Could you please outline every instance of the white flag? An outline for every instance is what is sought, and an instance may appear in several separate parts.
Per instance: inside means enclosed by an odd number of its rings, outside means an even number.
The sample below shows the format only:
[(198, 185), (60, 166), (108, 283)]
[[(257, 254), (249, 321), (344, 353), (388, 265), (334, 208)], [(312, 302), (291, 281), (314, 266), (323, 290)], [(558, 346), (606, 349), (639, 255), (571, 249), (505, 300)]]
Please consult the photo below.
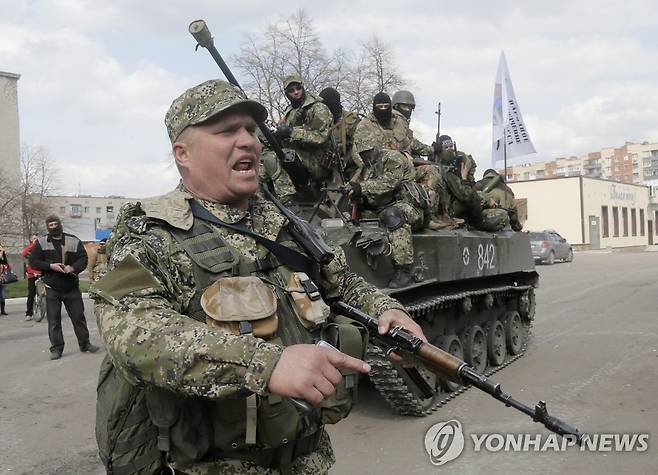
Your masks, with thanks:
[(492, 149), (492, 168), (496, 168), (496, 161), (503, 161), (505, 157), (510, 158), (536, 152), (526, 128), (516, 99), (503, 51), (501, 53), (494, 90)]

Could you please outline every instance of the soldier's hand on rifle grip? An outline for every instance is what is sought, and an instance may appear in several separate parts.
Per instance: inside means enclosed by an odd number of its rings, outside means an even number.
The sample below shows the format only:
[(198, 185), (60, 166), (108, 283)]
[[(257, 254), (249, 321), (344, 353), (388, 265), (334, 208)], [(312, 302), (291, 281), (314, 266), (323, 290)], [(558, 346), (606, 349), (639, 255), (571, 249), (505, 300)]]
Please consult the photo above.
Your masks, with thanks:
[[(424, 342), (427, 343), (427, 339), (419, 325), (404, 312), (398, 309), (391, 309), (384, 312), (378, 319), (378, 331), (380, 335), (384, 335), (390, 331), (394, 327), (401, 327), (409, 333), (419, 338)], [(390, 353), (390, 358), (397, 363), (401, 363), (405, 360), (403, 357), (394, 353)]]
[(274, 133), (274, 134), (278, 139), (284, 141), (282, 140), (288, 139), (291, 135), (292, 131), (292, 127), (286, 124), (280, 124), (276, 129)]

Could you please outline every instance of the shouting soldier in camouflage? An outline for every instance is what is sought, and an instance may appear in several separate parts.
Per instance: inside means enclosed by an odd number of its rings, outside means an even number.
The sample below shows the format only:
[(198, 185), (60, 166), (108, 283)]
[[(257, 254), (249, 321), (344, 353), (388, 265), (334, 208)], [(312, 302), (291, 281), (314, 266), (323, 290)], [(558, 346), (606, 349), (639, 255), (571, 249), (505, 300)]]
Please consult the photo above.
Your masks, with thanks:
[[(276, 473), (315, 474), (327, 472), (335, 460), (324, 424), (336, 422), (349, 413), (359, 374), (370, 370), (362, 359), (365, 342), (356, 326), (333, 319), (318, 294), (336, 296), (379, 318), (380, 332), (398, 324), (424, 339), (421, 331), (398, 302), (377, 291), (349, 270), (343, 253), (336, 249), (334, 259), (321, 269), (319, 282), (312, 282), (306, 274), (292, 271), (279, 246), (295, 247), (287, 230), (287, 220), (273, 204), (257, 196), (261, 146), (256, 134), (257, 122), (267, 118), (265, 108), (225, 81), (209, 80), (186, 91), (173, 102), (164, 119), (182, 181), (176, 189), (166, 195), (123, 206), (107, 249), (109, 257), (108, 272), (93, 288), (98, 327), (108, 351), (99, 378), (96, 433), (101, 458), (111, 474), (189, 474), (202, 475)], [(340, 353), (312, 344), (333, 334)], [(312, 404), (303, 411), (300, 399)]]

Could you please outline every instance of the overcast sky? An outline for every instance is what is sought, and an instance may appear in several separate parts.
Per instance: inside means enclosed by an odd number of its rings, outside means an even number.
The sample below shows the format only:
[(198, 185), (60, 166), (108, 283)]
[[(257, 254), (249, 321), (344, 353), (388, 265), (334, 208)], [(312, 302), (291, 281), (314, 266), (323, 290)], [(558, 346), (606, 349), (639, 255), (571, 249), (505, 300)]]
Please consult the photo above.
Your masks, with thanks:
[(475, 156), (481, 173), (490, 164), (493, 90), (500, 51), (504, 49), (518, 102), (538, 153), (522, 161), (577, 155), (630, 141), (658, 142), (658, 3), (651, 1), (427, 1), (294, 1), (270, 2), (251, 0), (229, 1), (77, 0), (0, 0), (0, 70), (19, 74), (19, 108), (22, 143), (44, 147), (60, 169), (59, 191), (63, 194), (119, 195), (141, 197), (167, 192), (178, 181), (162, 119), (173, 98), (188, 87), (220, 74), (206, 51), (194, 52), (195, 42), (186, 30), (190, 20), (205, 18), (225, 59), (237, 53), (247, 34), (258, 34), (265, 26), (305, 8), (326, 48), (356, 49), (359, 43), (375, 34), (390, 45), (418, 103), (412, 125), (418, 137), (430, 144), (436, 131), (436, 102), (442, 102), (441, 130), (456, 139), (459, 148)]

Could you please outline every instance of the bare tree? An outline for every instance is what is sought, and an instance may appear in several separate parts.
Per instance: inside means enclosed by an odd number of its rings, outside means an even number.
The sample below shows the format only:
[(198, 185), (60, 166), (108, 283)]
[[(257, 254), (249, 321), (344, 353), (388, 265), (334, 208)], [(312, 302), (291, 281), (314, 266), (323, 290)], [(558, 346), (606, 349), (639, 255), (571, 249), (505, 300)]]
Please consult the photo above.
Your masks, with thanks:
[(353, 109), (366, 115), (371, 109), (373, 96), (377, 93), (382, 91), (390, 94), (404, 87), (406, 83), (399, 71), (391, 48), (375, 35), (369, 41), (361, 43), (359, 57), (352, 70), (351, 80), (347, 82), (345, 94), (346, 101), (350, 103)]
[(31, 147), (22, 143), (21, 152), (21, 181), (17, 196), (22, 210), (22, 237), (26, 242), (32, 234), (38, 234), (44, 230), (44, 222), (48, 209), (46, 197), (56, 191), (57, 179), (57, 171), (46, 150), (42, 147)]
[(20, 215), (19, 208), (20, 210), (20, 185), (14, 176), (10, 176), (5, 170), (0, 169), (0, 183), (3, 183), (0, 187), (0, 235), (5, 240), (5, 245), (12, 242), (19, 242), (22, 234), (21, 230)]
[(349, 50), (337, 49), (330, 53), (326, 50), (314, 29), (312, 20), (304, 10), (300, 10), (288, 18), (268, 26), (260, 36), (248, 36), (238, 55), (232, 58), (246, 80), (242, 83), (247, 93), (264, 104), (273, 120), (278, 122), (288, 105), (282, 86), (284, 78), (291, 74), (299, 74), (304, 81), (307, 90), (318, 91), (328, 86), (336, 88), (341, 94), (345, 108), (363, 113), (370, 112), (373, 94), (383, 90), (392, 92), (406, 84), (398, 70), (391, 48), (375, 36), (370, 41), (362, 43), (357, 54)]

